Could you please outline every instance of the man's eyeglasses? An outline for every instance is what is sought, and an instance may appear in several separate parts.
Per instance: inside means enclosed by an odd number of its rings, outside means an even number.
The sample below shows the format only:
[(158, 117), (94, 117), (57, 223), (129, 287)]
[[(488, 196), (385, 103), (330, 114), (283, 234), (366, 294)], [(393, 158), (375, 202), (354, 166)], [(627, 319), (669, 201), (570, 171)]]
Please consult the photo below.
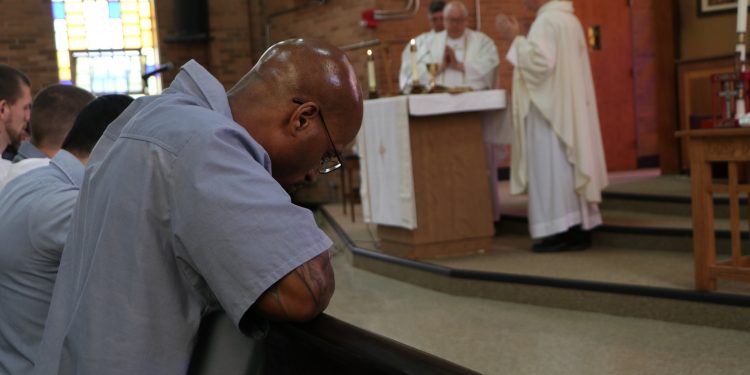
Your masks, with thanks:
[[(321, 110), (319, 107), (318, 114), (325, 131), (330, 142), (333, 150), (334, 156), (327, 155), (322, 158), (320, 167), (317, 171), (321, 174), (326, 174), (334, 171), (338, 169), (343, 166), (342, 160), (336, 148), (326, 124)], [(296, 97), (291, 100), (296, 104), (301, 105), (305, 103), (305, 101)]]

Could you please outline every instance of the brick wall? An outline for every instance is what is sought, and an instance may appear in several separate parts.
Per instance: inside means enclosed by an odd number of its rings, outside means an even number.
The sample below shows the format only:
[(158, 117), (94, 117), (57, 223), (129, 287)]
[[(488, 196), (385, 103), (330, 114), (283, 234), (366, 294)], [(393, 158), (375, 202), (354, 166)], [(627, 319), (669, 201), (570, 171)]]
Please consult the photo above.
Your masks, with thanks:
[[(374, 0), (328, 0), (324, 4), (314, 1), (286, 1), (275, 1), (264, 9), (263, 19), (268, 19), (268, 34), (263, 34), (264, 46), (286, 39), (300, 37), (312, 38), (326, 41), (336, 46), (342, 47), (376, 38), (376, 32), (359, 25), (361, 11), (374, 6)], [(345, 51), (357, 71), (363, 90), (366, 90), (366, 48), (358, 48)], [(378, 64), (378, 69), (383, 69), (382, 64)], [(379, 71), (379, 76), (385, 73)]]
[(42, 87), (59, 81), (58, 76), (50, 0), (0, 0), (0, 62), (20, 69), (28, 75), (32, 82), (32, 93), (36, 92)]
[[(179, 0), (160, 0), (155, 2), (158, 32), (160, 43), (160, 54), (162, 62), (171, 62), (178, 67), (193, 58), (205, 67), (228, 89), (242, 77), (253, 65), (249, 2), (245, 0), (236, 0), (208, 1), (208, 14), (209, 39), (205, 41), (170, 41), (176, 33), (176, 23), (174, 12), (174, 6), (180, 4)], [(163, 75), (165, 87), (171, 82), (178, 70)]]

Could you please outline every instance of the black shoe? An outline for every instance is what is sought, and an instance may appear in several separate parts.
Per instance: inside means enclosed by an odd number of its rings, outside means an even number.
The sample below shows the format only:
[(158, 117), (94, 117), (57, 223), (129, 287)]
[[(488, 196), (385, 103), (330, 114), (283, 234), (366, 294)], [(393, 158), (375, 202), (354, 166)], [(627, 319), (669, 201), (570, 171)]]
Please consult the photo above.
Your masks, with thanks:
[(566, 251), (585, 250), (591, 246), (590, 231), (585, 231), (581, 229), (580, 224), (570, 228), (563, 234), (565, 245), (562, 251)]
[(585, 239), (581, 239), (571, 242), (565, 242), (561, 249), (558, 251), (578, 251), (587, 249), (591, 246), (590, 241), (591, 240)]
[(557, 234), (545, 238), (540, 242), (537, 243), (532, 246), (532, 251), (538, 253), (555, 252), (564, 251), (562, 250), (566, 245), (565, 237), (561, 234)]
[(590, 232), (582, 230), (580, 226), (575, 226), (568, 229), (568, 231), (547, 237), (540, 242), (532, 246), (532, 252), (543, 253), (585, 250), (591, 246), (590, 239)]

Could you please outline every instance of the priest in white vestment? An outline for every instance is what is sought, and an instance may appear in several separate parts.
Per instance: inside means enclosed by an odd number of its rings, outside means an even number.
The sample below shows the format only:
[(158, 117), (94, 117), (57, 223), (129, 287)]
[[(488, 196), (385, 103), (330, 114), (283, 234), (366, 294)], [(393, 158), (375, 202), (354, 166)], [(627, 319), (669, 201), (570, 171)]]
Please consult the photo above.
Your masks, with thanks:
[[(418, 56), (416, 61), (422, 60), (422, 66), (426, 61), (423, 60), (427, 55), (427, 51), (426, 47), (435, 35), (444, 30), (443, 15), (443, 10), (445, 6), (445, 1), (439, 0), (435, 0), (430, 3), (428, 10), (428, 20), (431, 26), (431, 30), (420, 34), (414, 38), (417, 52)], [(401, 66), (399, 76), (399, 87), (402, 92), (411, 84), (412, 75), (411, 52), (411, 46), (408, 42), (402, 51), (401, 62)], [(427, 70), (423, 65), (422, 74)]]
[[(429, 85), (430, 77), (426, 67), (426, 63), (439, 63), (436, 84), (451, 88), (464, 87), (479, 90), (494, 88), (495, 73), (499, 63), (499, 56), (493, 40), (483, 33), (467, 28), (468, 11), (463, 3), (459, 1), (450, 1), (443, 10), (443, 20), (446, 30), (436, 33), (417, 48), (417, 74), (421, 85)], [(400, 81), (402, 91), (410, 82), (410, 78), (401, 76)]]
[(572, 2), (559, 0), (523, 0), (525, 6), (538, 12), (527, 37), (519, 35), (518, 21), (500, 14), (497, 19), (497, 27), (505, 37), (514, 40), (506, 57), (514, 67), (512, 109), (514, 135), (512, 145), (511, 194), (528, 194), (528, 218), (531, 237), (544, 239), (533, 246), (533, 251), (546, 252), (584, 249), (590, 246), (588, 231), (603, 222), (597, 205), (601, 202), (601, 192), (608, 184), (606, 165), (603, 152), (596, 101), (587, 48), (582, 26), (574, 14)]

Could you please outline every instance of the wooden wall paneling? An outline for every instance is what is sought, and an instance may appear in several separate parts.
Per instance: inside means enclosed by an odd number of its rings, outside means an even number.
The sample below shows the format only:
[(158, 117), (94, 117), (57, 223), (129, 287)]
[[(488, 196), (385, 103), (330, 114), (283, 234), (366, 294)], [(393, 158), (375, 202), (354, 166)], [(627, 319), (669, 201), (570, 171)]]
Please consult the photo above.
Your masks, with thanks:
[(636, 147), (639, 166), (655, 161), (659, 162), (662, 173), (678, 173), (678, 140), (673, 136), (677, 128), (676, 113), (676, 92), (674, 74), (675, 48), (673, 0), (640, 0), (632, 3), (632, 23), (633, 41), (635, 100)]
[(601, 27), (601, 50), (595, 51), (589, 50), (600, 118), (602, 135), (608, 170), (613, 171), (635, 169), (637, 160), (633, 78), (633, 48), (631, 30), (631, 13), (627, 2), (623, 1), (575, 0), (574, 3), (577, 14), (585, 30), (597, 24)]

